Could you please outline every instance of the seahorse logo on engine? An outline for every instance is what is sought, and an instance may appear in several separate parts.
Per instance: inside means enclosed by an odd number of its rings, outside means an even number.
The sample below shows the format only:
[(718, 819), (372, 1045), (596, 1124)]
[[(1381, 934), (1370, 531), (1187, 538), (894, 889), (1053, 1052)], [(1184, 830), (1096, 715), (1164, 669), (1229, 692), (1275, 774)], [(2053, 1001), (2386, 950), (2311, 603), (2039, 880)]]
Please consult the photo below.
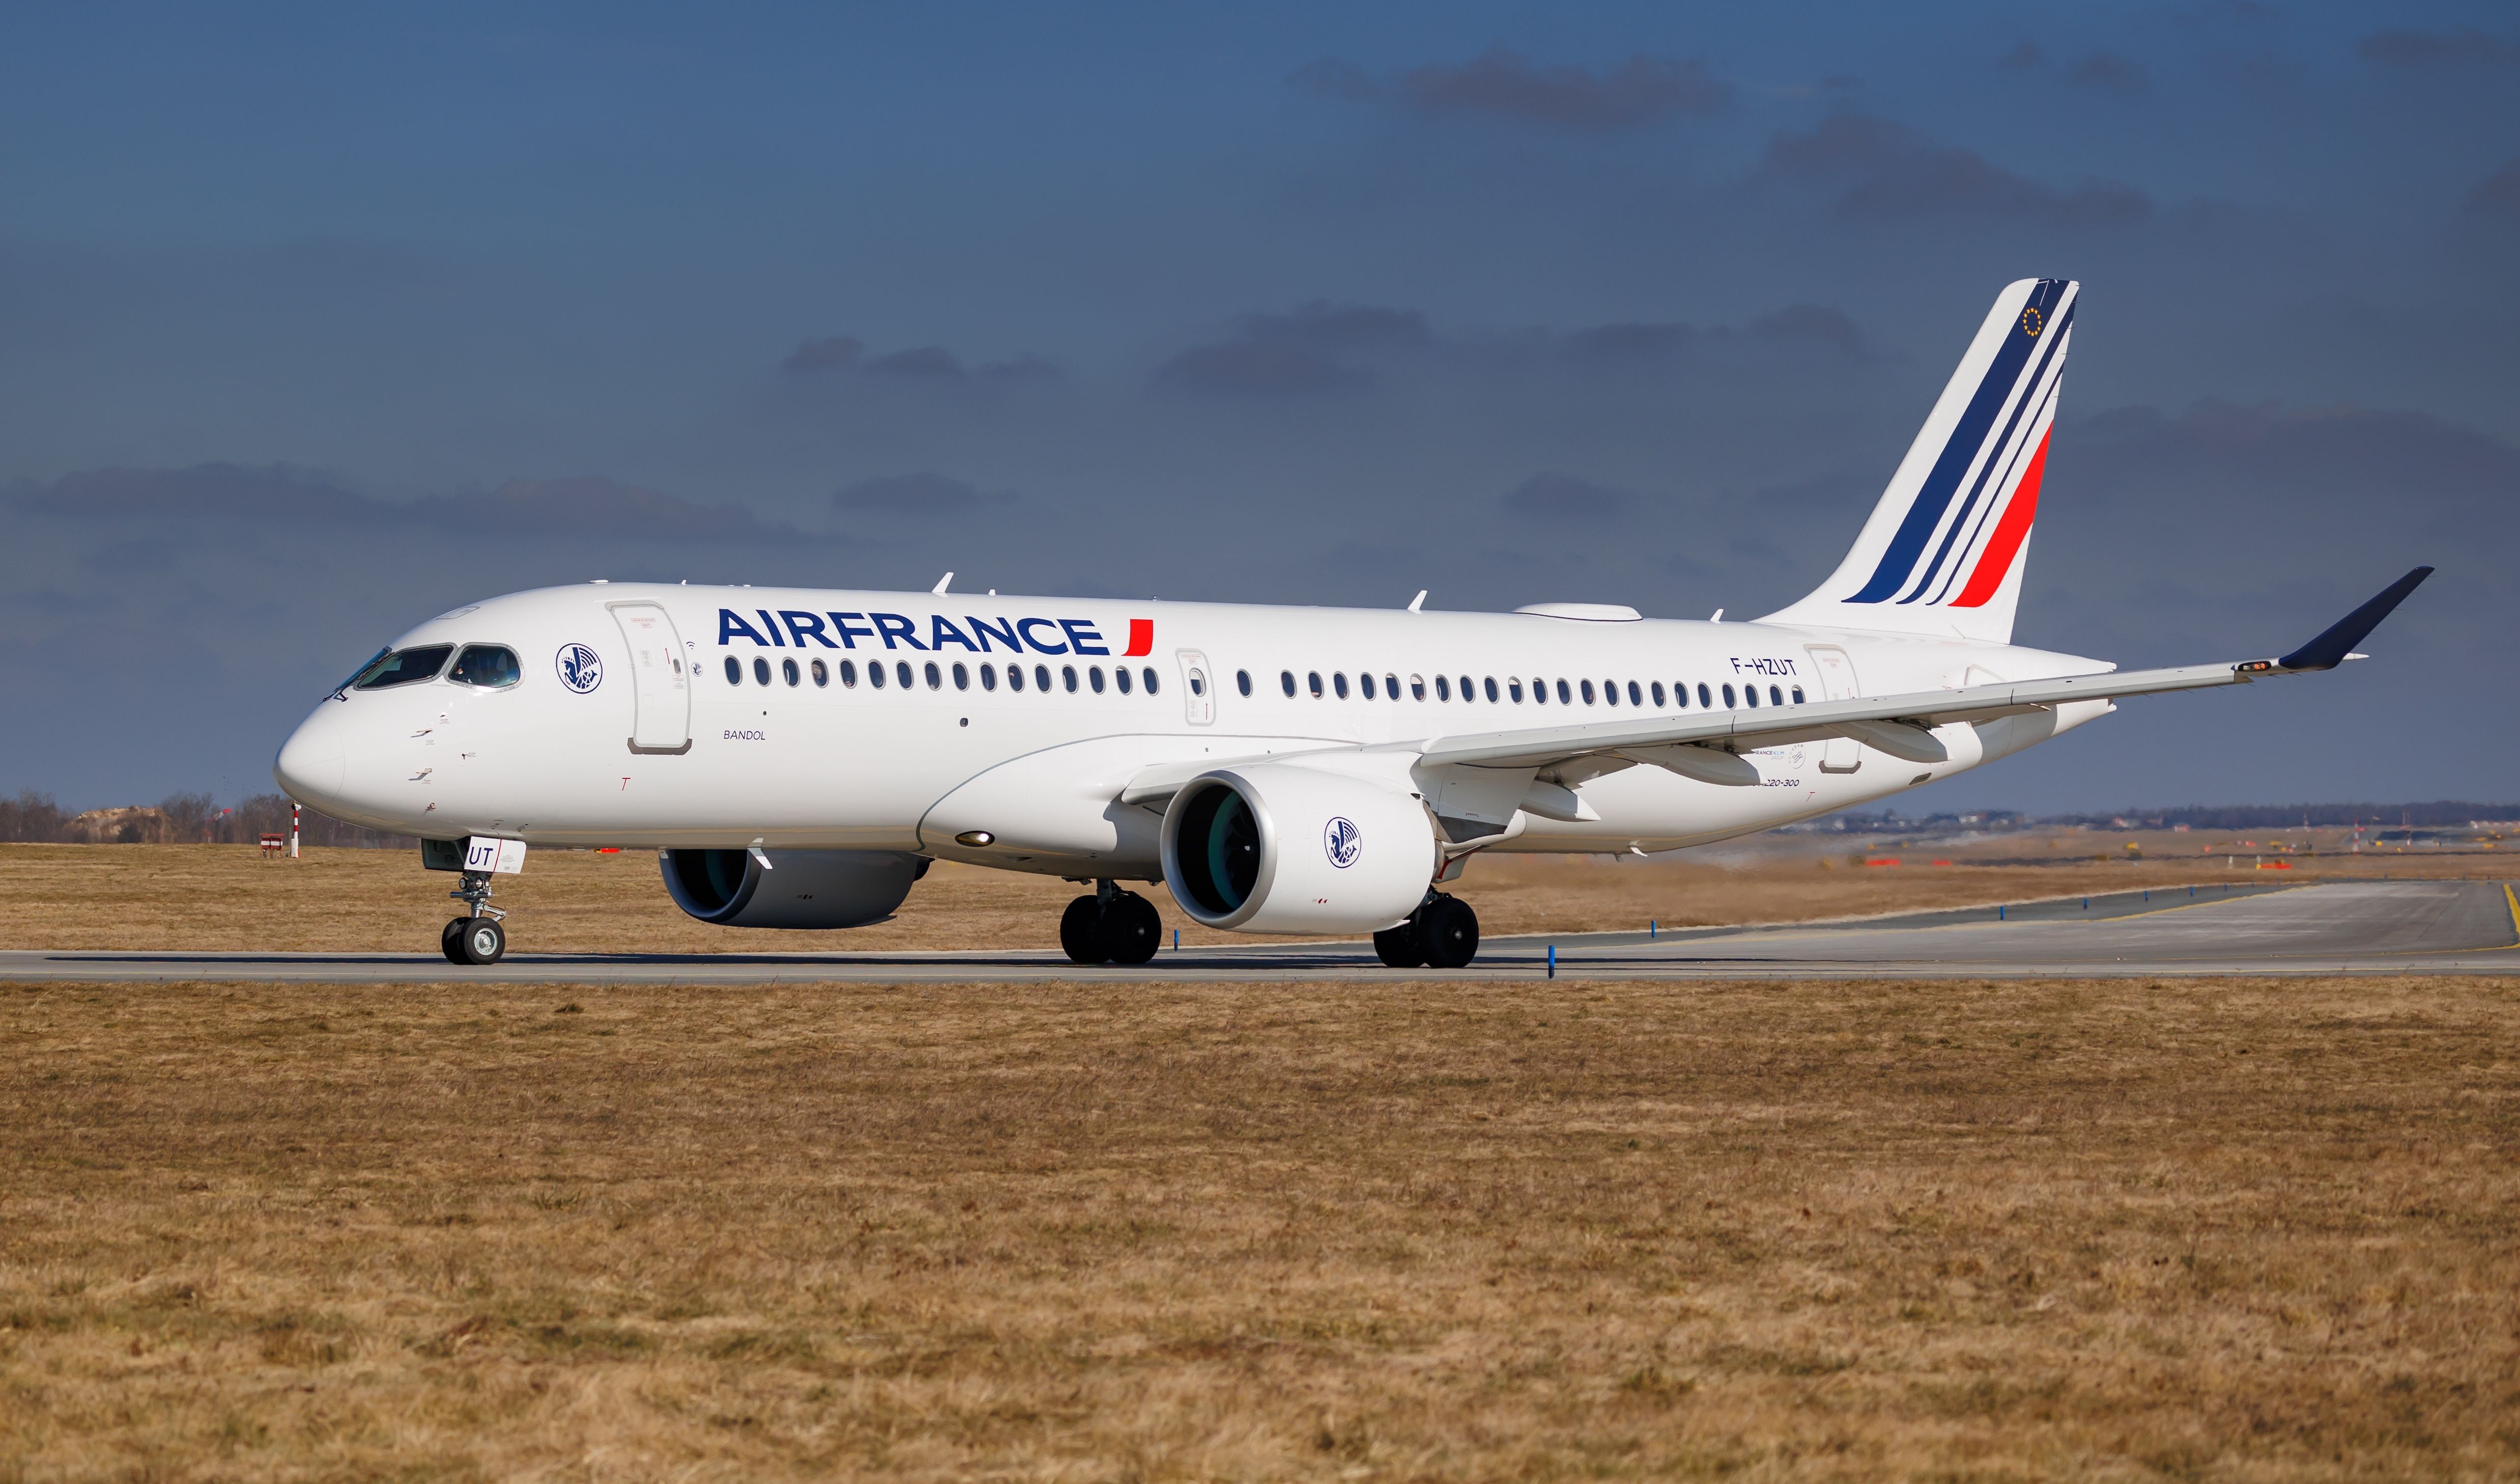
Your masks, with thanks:
[(1345, 817), (1333, 817), (1326, 824), (1324, 838), (1326, 851), (1330, 862), (1335, 868), (1344, 870), (1354, 865), (1362, 854), (1362, 835), (1358, 826)]

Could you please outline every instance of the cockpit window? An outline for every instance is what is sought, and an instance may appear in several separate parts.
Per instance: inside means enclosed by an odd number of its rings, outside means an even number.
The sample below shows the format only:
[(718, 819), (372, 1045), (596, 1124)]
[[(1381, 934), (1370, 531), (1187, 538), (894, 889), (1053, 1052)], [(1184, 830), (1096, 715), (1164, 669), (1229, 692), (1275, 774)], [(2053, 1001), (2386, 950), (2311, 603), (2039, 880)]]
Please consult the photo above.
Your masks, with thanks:
[(450, 645), (433, 645), (392, 652), (372, 662), (352, 684), (357, 689), (381, 689), (430, 680), (443, 668), (454, 648)]
[(516, 684), (520, 679), (520, 669), (517, 655), (507, 646), (472, 645), (464, 648), (446, 677), (456, 683), (486, 689), (502, 688)]

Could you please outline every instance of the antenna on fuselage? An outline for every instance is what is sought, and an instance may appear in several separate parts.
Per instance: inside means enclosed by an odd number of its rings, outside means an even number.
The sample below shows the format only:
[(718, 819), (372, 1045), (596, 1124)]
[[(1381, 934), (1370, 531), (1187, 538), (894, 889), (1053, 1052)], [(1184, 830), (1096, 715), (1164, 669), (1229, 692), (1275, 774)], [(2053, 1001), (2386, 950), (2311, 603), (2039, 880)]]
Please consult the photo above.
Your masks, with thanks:
[(1412, 601), (1407, 606), (1407, 611), (1414, 613), (1420, 611), (1422, 604), (1427, 596), (1427, 590), (1419, 590)]
[(945, 595), (955, 574), (949, 570), (943, 576), (931, 591), (933, 595)]

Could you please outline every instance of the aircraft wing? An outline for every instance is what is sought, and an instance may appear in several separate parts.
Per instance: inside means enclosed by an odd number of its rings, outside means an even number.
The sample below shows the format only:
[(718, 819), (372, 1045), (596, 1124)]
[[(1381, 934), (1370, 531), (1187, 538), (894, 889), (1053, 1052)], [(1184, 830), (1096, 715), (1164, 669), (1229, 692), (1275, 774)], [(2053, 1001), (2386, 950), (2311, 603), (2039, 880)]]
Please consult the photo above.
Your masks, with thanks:
[[(2433, 571), (2427, 566), (2416, 568), (2307, 644), (2278, 658), (2065, 677), (1770, 708), (1440, 737), (1419, 748), (1423, 763), (1544, 768), (1584, 756), (1684, 746), (1733, 752), (1831, 737), (1847, 737), (1912, 762), (1943, 762), (1948, 754), (1929, 729), (1945, 723), (1986, 720), (2079, 701), (2245, 684), (2269, 676), (2334, 669), (2382, 619)], [(1670, 759), (1647, 754), (1635, 760), (1670, 764)]]

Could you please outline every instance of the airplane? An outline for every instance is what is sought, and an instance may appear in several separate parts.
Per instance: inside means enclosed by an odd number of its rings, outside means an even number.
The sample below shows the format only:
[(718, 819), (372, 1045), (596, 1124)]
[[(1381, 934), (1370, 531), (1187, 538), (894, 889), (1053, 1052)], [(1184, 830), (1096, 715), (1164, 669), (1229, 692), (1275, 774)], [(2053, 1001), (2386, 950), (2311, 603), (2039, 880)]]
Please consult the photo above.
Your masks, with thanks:
[(456, 964), (496, 964), (508, 947), (493, 878), (519, 871), (528, 846), (656, 847), (669, 899), (703, 922), (775, 929), (847, 928), (887, 919), (937, 859), (1092, 883), (1061, 915), (1058, 941), (1076, 963), (1145, 964), (1157, 952), (1162, 915), (1129, 883), (1164, 885), (1181, 914), (1214, 929), (1321, 936), (1370, 933), (1382, 964), (1458, 969), (1478, 950), (1475, 909), (1443, 889), (1478, 852), (1644, 853), (1707, 843), (1892, 796), (2015, 753), (2110, 713), (2117, 699), (2332, 669), (2434, 569), (2418, 566), (2318, 637), (2282, 656), (2120, 673), (2108, 662), (2010, 644), (2080, 286), (2042, 278), (2003, 289), (1842, 562), (1811, 595), (1751, 622), (1652, 620), (1615, 604), (1543, 603), (1505, 613), (1387, 609), (1001, 597), (864, 591), (594, 581), (469, 603), (413, 627), (332, 690), (278, 749), (274, 776), (292, 798), (342, 821), (421, 837), (424, 867), (460, 874), (440, 949)]

